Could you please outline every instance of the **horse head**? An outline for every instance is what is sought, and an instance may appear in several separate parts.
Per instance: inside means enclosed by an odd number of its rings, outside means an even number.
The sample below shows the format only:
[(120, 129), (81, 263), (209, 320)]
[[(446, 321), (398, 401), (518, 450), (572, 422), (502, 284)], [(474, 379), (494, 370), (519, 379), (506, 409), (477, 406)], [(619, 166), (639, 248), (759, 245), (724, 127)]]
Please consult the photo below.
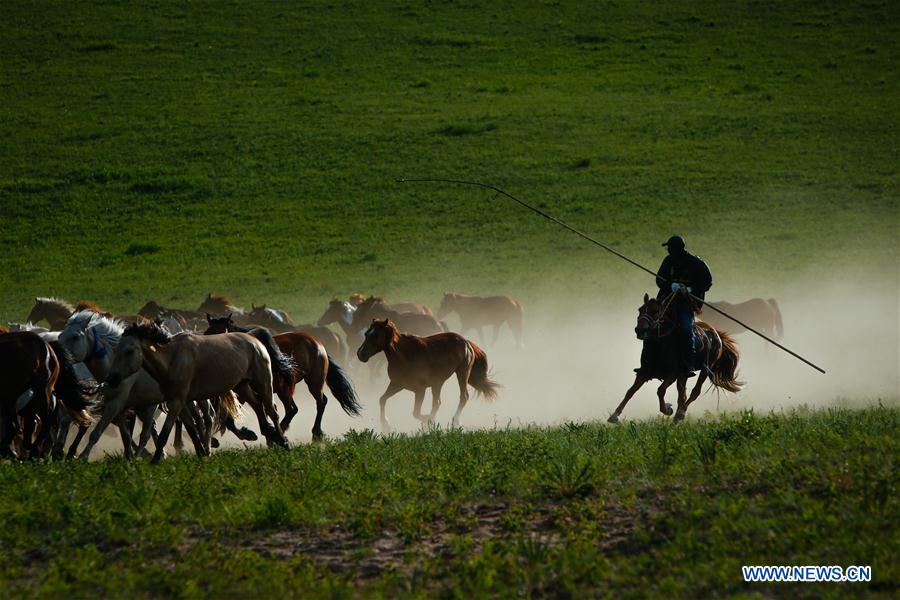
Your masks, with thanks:
[(645, 292), (643, 305), (638, 310), (638, 317), (635, 332), (638, 339), (645, 340), (660, 337), (660, 332), (661, 324), (665, 317), (661, 303), (657, 299), (651, 298)]
[(366, 362), (373, 356), (379, 352), (386, 350), (392, 343), (396, 341), (398, 334), (395, 324), (388, 319), (379, 320), (373, 319), (371, 324), (364, 334), (364, 339), (357, 352), (358, 359), (362, 362)]
[(440, 306), (436, 315), (435, 315), (437, 319), (441, 319), (445, 317), (456, 308), (456, 304), (457, 294), (448, 292), (445, 292), (442, 299)]

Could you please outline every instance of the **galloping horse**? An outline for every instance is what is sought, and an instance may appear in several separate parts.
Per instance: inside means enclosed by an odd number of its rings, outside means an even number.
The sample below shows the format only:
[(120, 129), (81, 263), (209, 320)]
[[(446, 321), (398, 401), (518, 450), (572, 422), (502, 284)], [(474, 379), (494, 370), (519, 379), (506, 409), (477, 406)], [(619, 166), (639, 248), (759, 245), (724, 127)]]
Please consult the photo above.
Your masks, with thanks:
[[(111, 369), (108, 383), (114, 388), (124, 379), (144, 368), (161, 385), (169, 411), (159, 436), (153, 462), (159, 461), (176, 417), (186, 410), (196, 412), (192, 402), (217, 397), (228, 397), (231, 390), (236, 392), (241, 401), (249, 403), (257, 414), (261, 431), (270, 443), (287, 446), (272, 399), (272, 377), (269, 353), (261, 342), (248, 334), (232, 333), (204, 336), (183, 333), (173, 337), (155, 322), (131, 325), (125, 329)], [(195, 427), (202, 420), (195, 413), (192, 419), (183, 420), (192, 438), (199, 438), (201, 433)], [(108, 417), (105, 410), (98, 429)], [(224, 402), (219, 404), (233, 413), (234, 407), (227, 407)]]
[(445, 325), (429, 314), (406, 312), (400, 312), (392, 308), (377, 297), (369, 297), (355, 308), (353, 326), (360, 331), (373, 319), (389, 319), (404, 333), (422, 336), (427, 336), (448, 331)]
[(288, 313), (282, 310), (268, 307), (265, 304), (258, 306), (253, 303), (251, 312), (246, 315), (246, 320), (252, 324), (264, 327), (278, 333), (281, 333), (294, 330), (295, 325)]
[(643, 341), (641, 361), (634, 383), (609, 419), (609, 423), (617, 423), (624, 408), (633, 395), (649, 380), (659, 378), (662, 382), (657, 391), (660, 412), (667, 416), (672, 415), (672, 406), (664, 401), (666, 391), (673, 382), (677, 382), (678, 398), (678, 407), (673, 422), (683, 421), (687, 408), (699, 397), (703, 385), (708, 378), (714, 387), (737, 394), (743, 383), (736, 380), (736, 371), (739, 359), (739, 353), (734, 342), (726, 333), (701, 322), (695, 324), (697, 335), (701, 342), (700, 354), (703, 362), (697, 381), (688, 398), (686, 394), (687, 376), (684, 372), (679, 354), (681, 348), (675, 332), (676, 326), (674, 311), (669, 305), (645, 294), (644, 303), (640, 308), (635, 330), (638, 339)]
[[(488, 377), (488, 366), (486, 354), (472, 342), (455, 333), (444, 333), (423, 337), (400, 333), (395, 324), (388, 319), (374, 320), (364, 335), (364, 341), (357, 351), (358, 360), (365, 362), (379, 352), (384, 352), (388, 362), (389, 385), (380, 399), (380, 419), (383, 430), (391, 430), (385, 415), (386, 400), (403, 389), (414, 391), (415, 397), (413, 416), (424, 424), (433, 422), (441, 403), (440, 394), (442, 385), (452, 374), (456, 374), (460, 390), (460, 400), (452, 422), (454, 427), (458, 426), (461, 413), (469, 398), (467, 385), (471, 385), (481, 395), (489, 400), (495, 398), (500, 386)], [(425, 392), (431, 386), (433, 402), (431, 413), (423, 417), (421, 410)]]
[[(287, 430), (292, 419), (299, 411), (293, 399), (296, 384), (305, 380), (310, 394), (316, 402), (317, 412), (312, 432), (313, 439), (321, 439), (323, 435), (321, 424), (327, 400), (323, 390), (326, 383), (344, 411), (351, 416), (359, 416), (361, 408), (353, 386), (340, 366), (331, 359), (321, 342), (311, 335), (300, 332), (288, 332), (273, 336), (274, 340), (281, 352), (293, 359), (294, 367), (289, 377), (275, 377), (273, 381), (275, 390), (285, 407), (286, 413), (281, 425), (283, 430)], [(258, 337), (266, 330), (260, 328), (250, 329), (234, 324), (230, 317), (213, 318), (207, 315), (209, 326), (205, 333), (212, 334), (239, 331)]]
[(189, 330), (196, 329), (198, 324), (204, 321), (203, 314), (191, 310), (170, 308), (161, 305), (154, 300), (150, 300), (138, 311), (138, 315), (148, 320), (153, 320), (160, 317), (173, 317), (183, 322), (182, 326), (184, 330)]
[[(90, 411), (93, 407), (97, 387), (79, 383), (73, 371), (71, 358), (56, 342), (49, 343), (33, 332), (15, 332), (0, 335), (0, 421), (0, 455), (16, 457), (10, 446), (18, 427), (20, 414), (23, 422), (22, 445), (24, 453), (30, 458), (41, 458), (45, 450), (44, 443), (56, 427), (57, 410), (60, 405), (74, 419), (85, 425), (94, 422)], [(60, 379), (61, 371), (65, 376)]]
[[(50, 431), (50, 416), (54, 409), (53, 390), (60, 372), (59, 361), (49, 345), (36, 334), (29, 332), (14, 332), (0, 335), (0, 419), (2, 423), (0, 430), (0, 456), (16, 458), (16, 454), (10, 447), (18, 429), (19, 418), (18, 413), (22, 413), (23, 423), (23, 452), (29, 457), (35, 457)], [(33, 395), (21, 411), (17, 411), (17, 402), (20, 396), (30, 390)], [(34, 432), (39, 421), (41, 430), (38, 439), (34, 439)]]
[(48, 322), (52, 331), (59, 331), (64, 328), (68, 319), (75, 311), (74, 307), (68, 303), (57, 298), (41, 297), (36, 297), (34, 305), (25, 321), (36, 325), (40, 320), (44, 320)]
[[(431, 308), (424, 304), (410, 302), (388, 303), (381, 297), (371, 296), (369, 297), (385, 304), (386, 308), (401, 313), (408, 312), (429, 315), (433, 315)], [(366, 296), (360, 293), (354, 293), (349, 296), (349, 304), (355, 308), (361, 304), (367, 299)]]
[[(706, 302), (746, 323), (772, 338), (779, 340), (783, 337), (784, 329), (781, 312), (775, 299), (754, 298), (747, 301), (735, 304), (722, 301)], [(732, 335), (740, 334), (748, 330), (745, 327), (720, 315), (714, 311), (710, 310), (703, 313), (703, 320), (714, 328), (725, 331)]]
[(235, 306), (231, 300), (226, 296), (214, 293), (209, 293), (196, 311), (202, 315), (207, 313), (224, 315), (230, 313), (234, 319), (244, 322), (245, 312), (242, 308)]
[(482, 327), (487, 326), (493, 326), (493, 339), (492, 344), (496, 344), (501, 326), (506, 323), (514, 334), (517, 346), (522, 347), (523, 312), (521, 304), (517, 301), (508, 296), (479, 297), (447, 292), (444, 296), (437, 314), (437, 319), (443, 319), (450, 313), (455, 311), (459, 316), (461, 324), (460, 334), (464, 334), (471, 329), (477, 330), (480, 340), (484, 341)]
[(354, 327), (354, 315), (358, 307), (350, 302), (343, 301), (336, 299), (332, 299), (324, 312), (317, 322), (317, 326), (323, 327), (336, 322), (344, 332), (347, 343), (350, 347), (356, 347), (362, 340), (362, 330)]

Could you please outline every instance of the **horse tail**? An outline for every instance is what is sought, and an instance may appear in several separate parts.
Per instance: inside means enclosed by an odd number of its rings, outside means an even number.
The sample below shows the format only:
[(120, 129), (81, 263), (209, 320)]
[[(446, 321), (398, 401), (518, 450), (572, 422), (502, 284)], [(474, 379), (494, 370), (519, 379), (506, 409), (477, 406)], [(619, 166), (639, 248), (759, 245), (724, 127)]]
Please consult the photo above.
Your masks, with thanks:
[(716, 329), (716, 332), (720, 338), (722, 343), (722, 351), (719, 357), (710, 366), (710, 380), (714, 386), (729, 392), (735, 393), (739, 392), (744, 383), (736, 379), (736, 372), (740, 354), (735, 343), (726, 332)]
[(262, 326), (253, 331), (254, 337), (262, 343), (268, 352), (271, 360), (272, 377), (288, 382), (292, 381), (296, 369), (296, 365), (293, 359), (281, 351), (270, 331)]
[(60, 367), (59, 377), (56, 382), (54, 391), (65, 409), (79, 426), (91, 426), (96, 420), (96, 412), (99, 407), (100, 386), (95, 380), (80, 380), (74, 369), (75, 362), (71, 354), (56, 341), (51, 341), (50, 345), (57, 357)]
[(499, 390), (502, 386), (489, 378), (487, 357), (484, 351), (471, 341), (467, 341), (470, 349), (473, 353), (475, 357), (474, 361), (468, 382), (481, 395), (488, 401), (495, 399)]
[(350, 380), (342, 367), (341, 367), (329, 357), (329, 366), (326, 375), (326, 382), (333, 395), (337, 400), (344, 411), (351, 416), (360, 416), (361, 407), (359, 400)]
[(775, 338), (780, 340), (783, 337), (784, 329), (782, 317), (778, 304), (774, 298), (769, 298), (768, 302), (772, 308), (775, 314)]
[(215, 410), (215, 423), (214, 428), (219, 434), (226, 432), (226, 423), (229, 417), (233, 420), (239, 419), (241, 413), (236, 394), (232, 391), (228, 391), (227, 393), (218, 397)]

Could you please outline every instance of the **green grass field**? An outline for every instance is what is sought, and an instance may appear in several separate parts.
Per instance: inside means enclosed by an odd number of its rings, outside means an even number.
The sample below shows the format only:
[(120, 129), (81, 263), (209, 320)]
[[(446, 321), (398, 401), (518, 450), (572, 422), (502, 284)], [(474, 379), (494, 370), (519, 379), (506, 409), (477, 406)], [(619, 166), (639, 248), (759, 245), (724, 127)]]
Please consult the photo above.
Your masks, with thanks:
[[(328, 444), (299, 446), (288, 451), (226, 451), (207, 459), (173, 458), (158, 466), (113, 460), (95, 463), (19, 464), (0, 467), (0, 583), (8, 596), (103, 597), (344, 597), (349, 595), (471, 597), (497, 596), (582, 597), (598, 594), (619, 597), (896, 596), (900, 583), (897, 461), (899, 410), (875, 408), (859, 411), (836, 409), (765, 416), (749, 413), (674, 428), (662, 420), (617, 427), (572, 423), (560, 428), (429, 433), (413, 437), (381, 437), (364, 430)], [(872, 565), (873, 581), (867, 584), (743, 584), (740, 566), (755, 564)]]
[(758, 278), (774, 285), (807, 273), (812, 262), (843, 267), (897, 260), (898, 6), (892, 3), (686, 2), (665, 3), (426, 3), (144, 3), (139, 9), (124, 3), (5, 2), (0, 27), (0, 215), (0, 319), (22, 320), (36, 295), (88, 298), (119, 312), (133, 312), (149, 298), (193, 308), (210, 289), (232, 294), (242, 304), (269, 302), (311, 319), (332, 295), (364, 290), (433, 301), (447, 287), (475, 293), (513, 293), (532, 301), (550, 288), (620, 293), (622, 286), (646, 283), (637, 272), (487, 192), (447, 186), (396, 184), (395, 177), (454, 177), (487, 181), (534, 202), (655, 268), (662, 240), (679, 230), (711, 264), (722, 285)]
[[(445, 185), (397, 183), (396, 178), (439, 177), (479, 180), (502, 187), (654, 268), (662, 257), (661, 242), (677, 231), (711, 264), (718, 290), (758, 295), (806, 281), (847, 280), (861, 298), (877, 289), (896, 295), (900, 246), (897, 107), (900, 100), (900, 4), (889, 2), (254, 2), (71, 2), (6, 0), (0, 6), (0, 323), (23, 320), (37, 295), (92, 300), (114, 312), (133, 313), (149, 299), (193, 309), (209, 291), (227, 292), (240, 305), (265, 303), (289, 310), (298, 322), (316, 319), (330, 297), (361, 291), (435, 304), (443, 291), (514, 295), (530, 307), (560, 296), (629, 310), (652, 284), (642, 273), (486, 191)], [(896, 595), (898, 590), (898, 408), (890, 397), (886, 407), (739, 415), (695, 421), (676, 428), (656, 419), (612, 428), (591, 423), (513, 430), (441, 431), (383, 438), (367, 431), (284, 451), (224, 451), (202, 461), (183, 456), (156, 466), (120, 461), (0, 465), (0, 587), (7, 596), (92, 597), (406, 596), (709, 597)], [(872, 565), (871, 584), (744, 585), (742, 564)], [(814, 353), (860, 351), (856, 334)], [(870, 268), (881, 278), (859, 284)]]

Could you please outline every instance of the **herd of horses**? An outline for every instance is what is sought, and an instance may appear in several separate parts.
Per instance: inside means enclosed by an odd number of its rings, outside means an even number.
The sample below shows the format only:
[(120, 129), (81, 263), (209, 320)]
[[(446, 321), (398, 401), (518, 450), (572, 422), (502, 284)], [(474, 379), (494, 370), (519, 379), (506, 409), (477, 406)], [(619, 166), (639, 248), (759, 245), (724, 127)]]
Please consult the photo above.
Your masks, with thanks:
[[(495, 398), (501, 386), (490, 378), (486, 352), (464, 335), (473, 330), (485, 344), (485, 328), (492, 329), (494, 345), (504, 325), (510, 329), (517, 347), (523, 347), (523, 312), (521, 304), (508, 296), (479, 297), (446, 292), (436, 313), (424, 304), (408, 302), (390, 304), (380, 297), (352, 294), (346, 300), (332, 299), (316, 323), (296, 324), (286, 311), (261, 305), (246, 312), (223, 295), (209, 293), (196, 310), (175, 309), (150, 300), (135, 315), (114, 315), (87, 301), (74, 306), (55, 298), (37, 298), (24, 324), (10, 323), (10, 331), (0, 327), (0, 456), (24, 458), (75, 456), (86, 434), (91, 432), (79, 455), (86, 460), (109, 424), (118, 427), (126, 458), (145, 453), (151, 438), (155, 443), (154, 462), (163, 458), (168, 440), (174, 434), (176, 449), (183, 447), (182, 431), (186, 431), (197, 455), (208, 456), (226, 430), (242, 440), (257, 440), (257, 433), (238, 424), (242, 406), (248, 406), (256, 416), (259, 431), (269, 446), (288, 446), (286, 433), (298, 411), (293, 392), (302, 381), (318, 407), (312, 431), (313, 439), (322, 439), (322, 419), (328, 400), (325, 387), (348, 415), (358, 416), (363, 409), (347, 371), (354, 360), (388, 376), (388, 387), (379, 399), (381, 428), (391, 430), (385, 411), (387, 399), (405, 389), (415, 395), (413, 416), (425, 425), (432, 424), (441, 405), (441, 387), (455, 373), (459, 387), (459, 403), (451, 421), (455, 428), (469, 399), (469, 386), (486, 399)], [(736, 393), (742, 384), (735, 379), (739, 356), (734, 342), (724, 328), (697, 321), (704, 366), (689, 397), (686, 393), (686, 378), (679, 371), (673, 332), (674, 318), (658, 300), (645, 296), (635, 332), (645, 347), (635, 381), (609, 420), (616, 423), (628, 400), (651, 378), (663, 381), (658, 390), (661, 413), (671, 415), (674, 409), (664, 401), (666, 389), (676, 382), (679, 396), (675, 420), (681, 420), (707, 380), (718, 389)], [(783, 327), (776, 302), (756, 299), (728, 308), (745, 320), (780, 337)], [(451, 332), (443, 319), (455, 312), (460, 322), (459, 332)], [(432, 394), (432, 411), (423, 415), (422, 406), (429, 387)], [(75, 425), (78, 432), (66, 451), (70, 428)], [(136, 441), (133, 434), (139, 420), (142, 429)], [(279, 420), (276, 396), (284, 410)]]

